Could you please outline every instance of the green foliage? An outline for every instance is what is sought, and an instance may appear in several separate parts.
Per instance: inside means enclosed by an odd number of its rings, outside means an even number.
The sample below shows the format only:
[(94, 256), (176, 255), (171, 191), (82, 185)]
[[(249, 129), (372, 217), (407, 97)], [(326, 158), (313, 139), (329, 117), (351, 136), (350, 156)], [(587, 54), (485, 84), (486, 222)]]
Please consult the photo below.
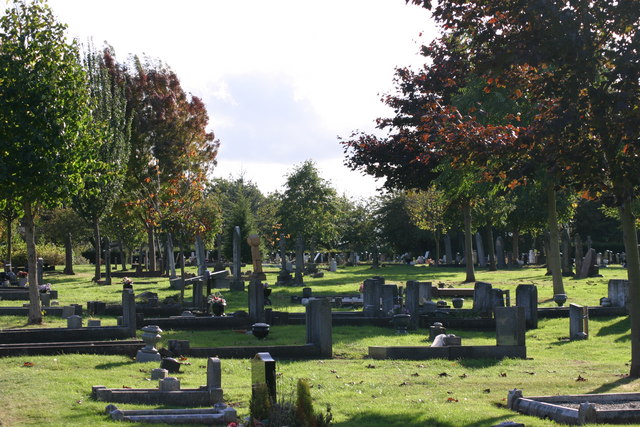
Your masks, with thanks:
[(337, 222), (339, 212), (336, 192), (327, 181), (321, 178), (313, 161), (307, 160), (295, 168), (293, 172), (288, 175), (278, 211), (278, 216), (282, 225), (283, 232), (294, 237), (299, 235), (304, 236), (307, 246), (319, 245), (326, 248), (334, 245), (338, 237)]
[[(65, 262), (65, 253), (64, 248), (51, 243), (38, 244), (38, 257), (43, 258), (44, 262), (53, 265), (63, 265)], [(14, 247), (12, 257), (12, 264), (16, 266), (27, 266), (27, 249), (24, 242), (18, 242)]]
[(298, 380), (296, 387), (296, 425), (303, 427), (309, 427), (314, 426), (314, 422), (313, 402), (311, 396), (310, 388), (308, 380), (302, 378)]
[(253, 215), (251, 213), (249, 200), (240, 192), (232, 208), (231, 214), (225, 227), (223, 249), (224, 256), (229, 260), (233, 259), (233, 238), (236, 226), (240, 227), (240, 248), (242, 262), (249, 263), (252, 261), (250, 247), (247, 241), (247, 237), (251, 234), (255, 232), (255, 227)]
[(398, 191), (391, 192), (380, 197), (378, 205), (375, 210), (376, 223), (379, 230), (380, 236), (382, 243), (382, 251), (392, 254), (401, 254), (405, 252), (409, 252), (415, 254), (421, 254), (431, 242), (429, 233), (416, 227), (412, 222), (406, 208), (406, 196), (404, 192)]
[(63, 25), (56, 21), (50, 9), (43, 0), (25, 1), (15, 0), (0, 19), (0, 124), (0, 183), (0, 195), (4, 198), (15, 199), (34, 205), (53, 206), (68, 198), (82, 187), (81, 173), (89, 162), (86, 155), (90, 147), (98, 143), (88, 138), (87, 127), (89, 122), (86, 80), (79, 60), (77, 47), (67, 43)]

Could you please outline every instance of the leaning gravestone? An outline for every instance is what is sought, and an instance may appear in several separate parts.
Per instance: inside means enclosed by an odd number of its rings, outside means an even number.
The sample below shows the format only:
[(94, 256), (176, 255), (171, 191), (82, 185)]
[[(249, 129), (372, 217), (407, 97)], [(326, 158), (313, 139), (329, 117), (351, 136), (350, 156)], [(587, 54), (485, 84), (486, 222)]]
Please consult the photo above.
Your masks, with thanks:
[(582, 262), (579, 278), (585, 278), (589, 277), (589, 274), (591, 270), (595, 260), (595, 250), (593, 249), (589, 249), (586, 254)]
[(252, 371), (251, 369), (252, 385), (252, 394), (256, 392), (256, 389), (264, 387), (267, 390), (268, 394), (272, 401), (275, 401), (276, 397), (276, 370), (275, 361), (268, 352), (257, 353), (251, 363)]
[(571, 303), (569, 308), (570, 324), (570, 340), (583, 340), (588, 338), (588, 307), (586, 307)]

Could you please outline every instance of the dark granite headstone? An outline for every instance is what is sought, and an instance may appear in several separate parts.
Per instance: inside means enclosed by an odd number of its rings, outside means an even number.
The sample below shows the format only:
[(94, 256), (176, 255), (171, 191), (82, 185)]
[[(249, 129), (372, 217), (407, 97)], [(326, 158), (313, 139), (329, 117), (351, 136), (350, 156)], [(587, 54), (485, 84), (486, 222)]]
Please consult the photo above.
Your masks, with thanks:
[(252, 386), (253, 392), (258, 387), (265, 386), (272, 401), (275, 401), (276, 397), (276, 363), (269, 353), (257, 353), (251, 363), (252, 371)]
[(526, 326), (529, 329), (537, 329), (538, 325), (538, 297), (537, 286), (530, 284), (522, 284), (517, 286), (516, 291), (516, 305), (519, 306), (524, 307)]
[(525, 346), (525, 335), (526, 327), (524, 307), (516, 306), (514, 307), (495, 307), (496, 333), (496, 346)]

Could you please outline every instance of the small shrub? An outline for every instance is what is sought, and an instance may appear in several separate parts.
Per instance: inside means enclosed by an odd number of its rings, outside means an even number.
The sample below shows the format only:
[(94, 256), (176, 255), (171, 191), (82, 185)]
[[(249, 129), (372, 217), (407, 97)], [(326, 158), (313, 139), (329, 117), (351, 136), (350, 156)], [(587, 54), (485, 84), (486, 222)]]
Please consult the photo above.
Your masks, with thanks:
[(298, 379), (296, 390), (296, 425), (303, 427), (310, 427), (314, 425), (313, 420), (314, 416), (313, 409), (313, 404), (311, 396), (309, 382), (305, 379)]
[[(63, 265), (65, 261), (65, 252), (63, 247), (59, 247), (50, 243), (40, 244), (36, 245), (37, 256), (43, 258), (44, 262), (51, 265)], [(27, 256), (26, 245), (19, 244), (14, 246), (12, 253), (12, 264), (16, 266), (27, 266)]]
[(250, 415), (252, 419), (257, 420), (264, 420), (268, 418), (270, 409), (272, 405), (272, 403), (268, 393), (268, 390), (266, 384), (257, 384), (253, 386), (252, 392), (252, 396), (250, 402)]

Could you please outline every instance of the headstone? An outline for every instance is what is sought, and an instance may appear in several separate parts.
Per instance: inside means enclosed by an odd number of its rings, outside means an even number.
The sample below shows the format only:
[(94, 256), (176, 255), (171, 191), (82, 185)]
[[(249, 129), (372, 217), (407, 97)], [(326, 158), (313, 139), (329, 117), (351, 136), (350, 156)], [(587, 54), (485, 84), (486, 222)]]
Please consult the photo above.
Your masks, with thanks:
[(295, 272), (295, 284), (301, 285), (305, 282), (303, 281), (304, 261), (304, 243), (302, 237), (298, 236), (296, 240), (296, 257), (295, 261), (296, 265)]
[(249, 290), (248, 295), (249, 299), (248, 303), (249, 307), (249, 316), (252, 323), (258, 323), (265, 322), (265, 314), (264, 305), (265, 301), (264, 296), (264, 285), (258, 280), (252, 280), (249, 285)]
[(526, 329), (525, 312), (524, 307), (518, 306), (513, 307), (495, 307), (496, 333), (496, 346), (525, 346), (525, 333)]
[(405, 306), (408, 312), (411, 316), (408, 328), (413, 330), (417, 329), (419, 325), (420, 307), (420, 282), (416, 281), (406, 281)]
[(365, 279), (363, 285), (363, 315), (366, 317), (380, 317), (381, 313), (380, 301), (381, 295), (380, 287), (382, 284), (377, 280), (372, 278), (370, 279)]
[(167, 378), (168, 374), (168, 370), (160, 368), (156, 368), (152, 370), (151, 375), (151, 380), (159, 380)]
[(280, 234), (279, 239), (279, 243), (278, 241), (279, 246), (281, 262), (281, 269), (282, 271), (286, 271), (286, 247), (285, 236), (284, 234)]
[(89, 319), (88, 322), (87, 326), (90, 327), (100, 327), (101, 325), (101, 320), (99, 319)]
[(176, 268), (174, 250), (173, 242), (171, 233), (167, 233), (167, 238), (166, 247), (169, 272), (169, 278), (176, 278)]
[(332, 272), (336, 272), (337, 270), (337, 263), (335, 259), (336, 258), (332, 258), (329, 263), (329, 271)]
[(262, 264), (262, 258), (260, 250), (260, 238), (258, 234), (252, 234), (247, 237), (247, 242), (251, 248), (252, 265), (253, 265), (252, 279), (259, 280), (266, 280), (266, 276), (263, 271)]
[(332, 319), (330, 301), (326, 298), (311, 298), (308, 302), (305, 315), (306, 325), (306, 333), (307, 343), (311, 343), (317, 346), (321, 358), (330, 358), (333, 356), (332, 351)]
[(570, 340), (583, 340), (588, 338), (588, 307), (586, 307), (571, 303), (569, 308), (570, 326)]
[(599, 266), (602, 266), (603, 264), (603, 254), (600, 252), (599, 251), (596, 255), (596, 259), (595, 264)]
[(51, 294), (47, 292), (45, 293), (41, 293), (39, 294), (41, 303), (43, 307), (49, 307), (51, 304)]
[(62, 311), (62, 317), (64, 318), (68, 318), (73, 315), (75, 314), (75, 307), (71, 306), (63, 306)]
[(164, 357), (161, 361), (160, 368), (165, 370), (169, 373), (179, 373), (182, 365), (179, 361), (174, 358), (168, 357)]
[(579, 278), (581, 273), (582, 267), (583, 254), (582, 247), (582, 242), (579, 233), (575, 233), (574, 238), (574, 242), (575, 250), (574, 254), (576, 271), (576, 274)]
[(483, 268), (488, 266), (487, 265), (487, 259), (485, 253), (481, 235), (478, 231), (475, 236), (476, 240), (477, 254), (479, 262), (479, 266)]
[(624, 279), (611, 279), (608, 283), (608, 297), (611, 302), (611, 305), (615, 307), (624, 307), (628, 308), (630, 302), (629, 295), (629, 281)]
[(431, 327), (430, 325), (429, 334), (429, 340), (432, 341), (439, 335), (444, 334), (446, 334), (446, 328), (439, 322), (435, 322)]
[(491, 314), (493, 306), (493, 300), (492, 285), (488, 283), (482, 282), (476, 282), (474, 289), (473, 310), (477, 312), (481, 315), (486, 316)]
[(104, 241), (104, 249), (105, 271), (105, 285), (112, 285), (111, 268), (111, 243), (109, 238), (105, 236)]
[(131, 337), (135, 337), (137, 329), (136, 328), (136, 315), (135, 296), (132, 289), (123, 289), (122, 294), (122, 306), (123, 308), (122, 325), (128, 328)]
[(308, 287), (304, 287), (302, 290), (302, 298), (311, 298), (312, 296), (312, 288)]
[(193, 281), (192, 293), (193, 291), (192, 303), (194, 308), (201, 309), (205, 306), (205, 299), (203, 293), (203, 282), (204, 281), (200, 280)]
[(445, 254), (446, 258), (445, 260), (445, 264), (452, 264), (454, 259), (453, 254), (450, 235), (448, 233), (444, 235)]
[(517, 286), (516, 291), (516, 305), (524, 308), (526, 327), (529, 329), (537, 329), (538, 325), (538, 297), (537, 286), (530, 284), (522, 284)]
[(44, 265), (44, 261), (43, 258), (38, 258), (37, 261), (37, 275), (38, 285), (42, 285), (44, 283), (43, 278)]
[(536, 254), (535, 250), (531, 249), (528, 253), (528, 264), (533, 265), (537, 264)]
[(195, 244), (198, 273), (198, 276), (203, 276), (206, 269), (206, 258), (204, 242), (201, 235), (197, 233)]
[(393, 316), (393, 311), (398, 290), (396, 285), (386, 284), (381, 286), (382, 310), (383, 316)]
[(595, 250), (591, 249), (589, 249), (586, 254), (582, 262), (579, 278), (585, 278), (589, 277), (589, 273), (594, 262), (595, 256)]
[(492, 290), (491, 288), (492, 302), (492, 310), (496, 308), (497, 307), (505, 307), (504, 294), (502, 290), (497, 288), (493, 288)]
[(506, 268), (505, 256), (504, 249), (504, 245), (503, 240), (501, 236), (498, 236), (496, 240), (495, 249), (496, 249), (497, 263), (497, 268), (502, 269)]
[(159, 383), (159, 390), (162, 392), (180, 391), (180, 380), (174, 377), (167, 377), (165, 378), (160, 380)]
[(219, 358), (215, 357), (209, 357), (207, 363), (207, 388), (211, 396), (211, 401), (214, 403), (222, 402), (223, 398), (222, 397), (223, 393), (221, 381), (221, 362)]
[(276, 370), (275, 361), (269, 353), (257, 353), (251, 362), (252, 392), (255, 393), (255, 390), (260, 387), (265, 387), (271, 400), (275, 402), (276, 396)]
[(179, 277), (177, 278), (171, 278), (169, 281), (171, 289), (176, 290), (180, 290), (184, 289), (184, 283), (185, 285), (184, 279), (183, 279)]
[(67, 328), (72, 329), (77, 329), (82, 327), (82, 317), (74, 314), (74, 315), (69, 316), (67, 319)]

